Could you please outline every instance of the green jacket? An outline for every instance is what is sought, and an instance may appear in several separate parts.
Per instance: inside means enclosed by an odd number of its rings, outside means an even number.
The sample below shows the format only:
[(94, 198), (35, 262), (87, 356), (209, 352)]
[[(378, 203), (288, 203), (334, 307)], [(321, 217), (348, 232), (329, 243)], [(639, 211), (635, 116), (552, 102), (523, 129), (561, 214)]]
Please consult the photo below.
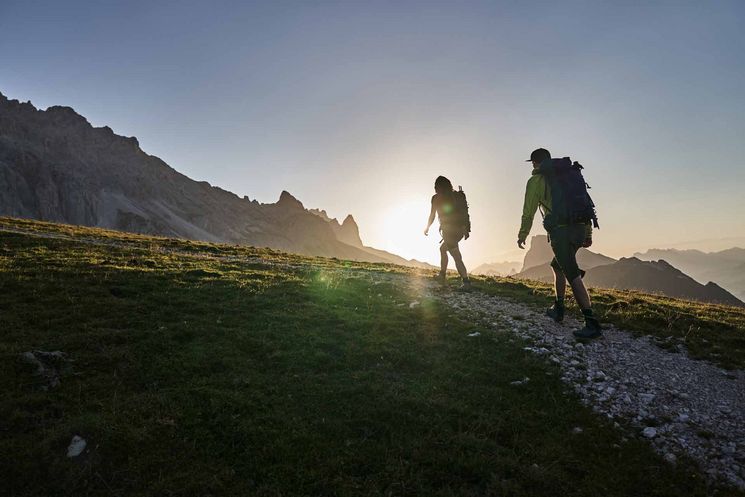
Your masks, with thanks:
[[(530, 233), (536, 211), (540, 208), (543, 216), (550, 212), (551, 206), (551, 192), (547, 184), (544, 176), (534, 169), (532, 175), (527, 182), (523, 210), (520, 230), (518, 236), (518, 240), (525, 241)], [(592, 235), (592, 223), (586, 223), (586, 239), (591, 241)]]

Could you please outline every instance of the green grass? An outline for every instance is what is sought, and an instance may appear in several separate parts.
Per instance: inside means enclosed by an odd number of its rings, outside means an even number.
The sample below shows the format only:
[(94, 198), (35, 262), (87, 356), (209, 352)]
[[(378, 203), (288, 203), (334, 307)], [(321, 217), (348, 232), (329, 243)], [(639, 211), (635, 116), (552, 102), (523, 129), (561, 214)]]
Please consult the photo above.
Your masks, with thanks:
[[(707, 360), (727, 369), (745, 369), (745, 308), (704, 303), (633, 291), (626, 291), (598, 288), (589, 288), (595, 311), (603, 322), (610, 323), (638, 335), (652, 335), (659, 346), (674, 352), (679, 344), (685, 346), (692, 358)], [(475, 278), (475, 285), (480, 291), (526, 303), (538, 309), (550, 305), (554, 295), (552, 285), (535, 281), (520, 280), (512, 278)], [(575, 314), (579, 317), (580, 313), (573, 301), (570, 290), (567, 298), (570, 307), (574, 308)]]
[[(2, 218), (0, 226), (67, 236), (59, 239), (0, 232), (0, 389), (0, 476), (4, 495), (326, 495), (539, 496), (736, 495), (732, 490), (707, 487), (698, 471), (684, 458), (675, 468), (664, 463), (642, 439), (622, 440), (622, 434), (582, 404), (559, 380), (556, 367), (521, 350), (524, 344), (496, 331), (468, 339), (475, 327), (433, 299), (422, 299), (415, 291), (420, 272), (393, 266), (294, 256), (267, 250), (146, 237)], [(57, 388), (45, 392), (20, 353), (33, 349), (64, 351), (72, 361)], [(75, 433), (86, 439), (90, 450), (78, 459), (65, 458), (66, 447)], [(509, 382), (529, 376), (529, 384), (515, 388)]]

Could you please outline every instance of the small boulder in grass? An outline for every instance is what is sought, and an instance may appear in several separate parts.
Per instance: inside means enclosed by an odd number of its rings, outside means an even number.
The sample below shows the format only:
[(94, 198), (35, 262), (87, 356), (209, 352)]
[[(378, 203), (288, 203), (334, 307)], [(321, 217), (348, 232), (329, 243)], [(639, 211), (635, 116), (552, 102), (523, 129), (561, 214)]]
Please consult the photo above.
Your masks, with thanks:
[(42, 389), (46, 390), (60, 386), (60, 375), (63, 369), (67, 369), (68, 360), (66, 354), (60, 351), (53, 351), (34, 350), (21, 353), (21, 359), (35, 368), (35, 374), (43, 379)]
[(76, 434), (72, 439), (68, 447), (67, 452), (67, 457), (72, 458), (77, 457), (82, 454), (85, 449), (87, 445), (86, 440)]

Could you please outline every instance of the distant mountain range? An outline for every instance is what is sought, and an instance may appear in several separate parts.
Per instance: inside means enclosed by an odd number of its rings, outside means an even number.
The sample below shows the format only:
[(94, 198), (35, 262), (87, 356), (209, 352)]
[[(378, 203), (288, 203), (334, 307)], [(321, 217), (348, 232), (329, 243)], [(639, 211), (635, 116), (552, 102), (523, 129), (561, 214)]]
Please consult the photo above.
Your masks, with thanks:
[(712, 282), (702, 285), (664, 260), (654, 261), (644, 261), (634, 257), (624, 258), (613, 264), (596, 267), (588, 271), (585, 277), (586, 283), (590, 286), (612, 288), (640, 290), (653, 293), (659, 293), (669, 296), (701, 301), (739, 306), (745, 306), (743, 302), (717, 284)]
[(745, 249), (737, 247), (721, 251), (707, 253), (697, 250), (651, 249), (646, 252), (633, 254), (640, 260), (654, 260), (663, 259), (686, 273), (701, 283), (713, 281), (729, 291), (742, 300), (745, 299)]
[(427, 265), (363, 245), (356, 222), (350, 214), (342, 223), (330, 218), (322, 211), (305, 209), (302, 203), (284, 190), (276, 203), (262, 204), (203, 182), (195, 181), (176, 171), (160, 159), (142, 151), (136, 138), (116, 135), (109, 127), (95, 128), (72, 108), (59, 106), (38, 111), (31, 103), (8, 99), (0, 93), (0, 215), (35, 219), (199, 240), (253, 245), (303, 254), (417, 266)]
[[(706, 302), (741, 306), (745, 306), (741, 300), (715, 283), (701, 284), (665, 260), (653, 261), (644, 261), (634, 257), (617, 260), (585, 249), (579, 249), (577, 256), (579, 266), (587, 272), (583, 280), (590, 286), (635, 290)], [(538, 235), (531, 238), (530, 248), (526, 254), (523, 270), (516, 277), (553, 283), (554, 276), (549, 264), (553, 256), (546, 235)], [(728, 252), (735, 259), (740, 252)]]
[(473, 269), (470, 273), (475, 274), (489, 276), (507, 276), (516, 274), (522, 263), (518, 262), (504, 261), (506, 262), (486, 263), (482, 264)]

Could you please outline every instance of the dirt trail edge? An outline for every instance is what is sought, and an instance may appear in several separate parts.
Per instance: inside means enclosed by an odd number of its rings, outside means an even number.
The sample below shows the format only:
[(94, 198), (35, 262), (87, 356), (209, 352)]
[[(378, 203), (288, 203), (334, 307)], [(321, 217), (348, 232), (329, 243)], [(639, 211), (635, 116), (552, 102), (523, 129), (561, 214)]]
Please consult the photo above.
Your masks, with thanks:
[[(696, 460), (711, 480), (724, 480), (745, 491), (745, 371), (726, 371), (705, 361), (690, 359), (684, 350), (674, 353), (662, 349), (647, 337), (635, 338), (628, 332), (605, 325), (603, 338), (587, 343), (579, 343), (570, 332), (581, 324), (568, 316), (563, 324), (559, 324), (528, 306), (478, 292), (464, 293), (441, 290), (428, 283), (423, 291), (469, 317), (472, 322), (492, 331), (510, 331), (532, 345), (525, 348), (526, 352), (543, 356), (560, 367), (563, 381), (576, 391), (584, 403), (611, 419), (621, 428), (620, 422), (631, 426), (634, 435), (646, 438), (668, 463), (675, 464), (677, 455), (685, 454)], [(531, 388), (528, 382), (515, 382), (515, 388)]]

